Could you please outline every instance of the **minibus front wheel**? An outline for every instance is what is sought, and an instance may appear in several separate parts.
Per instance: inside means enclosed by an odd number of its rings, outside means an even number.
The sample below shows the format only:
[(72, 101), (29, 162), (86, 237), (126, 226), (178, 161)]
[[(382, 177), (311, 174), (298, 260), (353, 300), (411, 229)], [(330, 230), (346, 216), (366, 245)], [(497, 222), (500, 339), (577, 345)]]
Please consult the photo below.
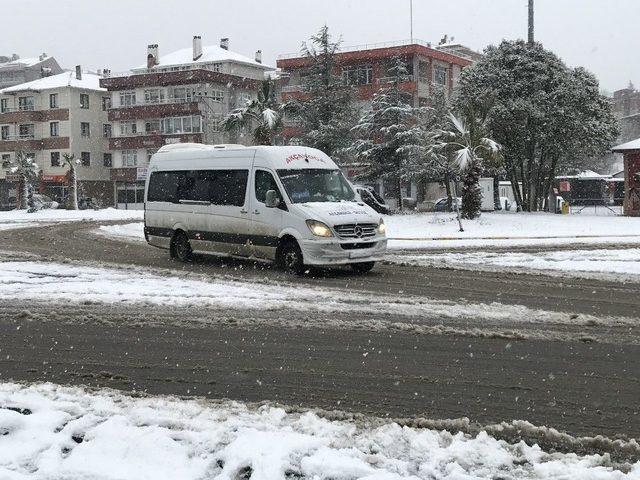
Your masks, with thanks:
[(172, 239), (170, 249), (170, 253), (171, 257), (176, 259), (182, 262), (187, 262), (191, 260), (192, 256), (192, 249), (189, 241), (186, 234), (182, 231), (178, 230), (174, 235)]
[(302, 252), (298, 244), (295, 240), (288, 240), (282, 244), (278, 250), (277, 262), (283, 269), (292, 274), (301, 275), (304, 273), (305, 269)]

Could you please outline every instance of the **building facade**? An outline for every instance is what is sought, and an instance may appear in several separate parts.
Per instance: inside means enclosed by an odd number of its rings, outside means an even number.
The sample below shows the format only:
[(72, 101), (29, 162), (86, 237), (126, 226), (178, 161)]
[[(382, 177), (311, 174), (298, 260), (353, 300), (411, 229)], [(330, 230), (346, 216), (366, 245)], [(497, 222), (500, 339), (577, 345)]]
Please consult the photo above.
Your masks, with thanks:
[(228, 143), (248, 143), (252, 138), (248, 135), (231, 135), (222, 131), (221, 124), (228, 113), (256, 97), (258, 84), (272, 68), (262, 64), (261, 50), (257, 51), (253, 59), (229, 50), (229, 39), (222, 38), (219, 45), (203, 46), (200, 36), (193, 36), (192, 48), (187, 48), (162, 56), (157, 44), (148, 46), (146, 62), (123, 75), (113, 75), (107, 71), (101, 85), (109, 91), (111, 99), (107, 117), (111, 126), (109, 146), (113, 156), (111, 178), (115, 184), (116, 205), (120, 208), (141, 208), (148, 161), (162, 145), (183, 142), (195, 142), (211, 144)]
[(613, 151), (623, 155), (624, 173), (624, 214), (628, 216), (640, 217), (640, 138), (636, 139), (614, 147)]
[[(363, 110), (369, 108), (374, 94), (391, 81), (391, 70), (398, 58), (403, 59), (408, 73), (406, 80), (400, 86), (410, 103), (415, 107), (429, 104), (431, 96), (436, 88), (442, 90), (449, 96), (456, 85), (462, 69), (472, 64), (478, 58), (471, 55), (471, 50), (458, 44), (433, 47), (428, 43), (415, 40), (342, 48), (336, 55), (336, 74), (342, 76), (345, 84), (356, 86), (360, 106)], [(278, 56), (277, 65), (281, 70), (281, 82), (282, 100), (303, 99), (305, 94), (303, 90), (305, 69), (309, 66), (309, 59), (298, 54)], [(403, 188), (402, 196), (417, 201), (421, 201), (428, 197), (428, 190), (425, 185), (407, 183)], [(393, 205), (395, 196), (390, 191), (397, 187), (379, 181), (370, 184)], [(286, 120), (283, 135), (286, 139), (296, 137), (299, 133), (294, 121), (289, 124)], [(359, 167), (352, 165), (343, 169), (348, 177), (355, 178), (358, 173)]]
[(109, 206), (112, 202), (113, 190), (109, 176), (111, 159), (107, 150), (108, 144), (104, 134), (108, 124), (105, 103), (106, 91), (99, 86), (99, 75), (82, 72), (78, 65), (75, 72), (66, 72), (0, 90), (0, 157), (3, 167), (0, 172), (0, 203), (3, 208), (15, 208), (17, 192), (16, 178), (5, 168), (19, 150), (33, 157), (40, 169), (39, 190), (60, 202), (65, 200), (68, 188), (68, 168), (64, 165), (63, 154), (73, 154), (81, 162), (76, 166), (79, 197), (90, 197), (100, 204)]
[(57, 62), (54, 57), (49, 57), (44, 53), (39, 56), (31, 58), (21, 58), (15, 54), (10, 57), (0, 57), (0, 89), (29, 82), (41, 78), (62, 73), (63, 71)]

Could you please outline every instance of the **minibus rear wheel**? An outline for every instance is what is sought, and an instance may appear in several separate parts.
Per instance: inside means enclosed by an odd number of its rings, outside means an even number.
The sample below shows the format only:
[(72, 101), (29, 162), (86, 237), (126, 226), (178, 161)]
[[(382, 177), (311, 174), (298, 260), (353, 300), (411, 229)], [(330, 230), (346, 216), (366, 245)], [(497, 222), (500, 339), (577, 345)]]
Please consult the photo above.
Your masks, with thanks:
[(373, 269), (375, 262), (362, 262), (360, 263), (354, 263), (350, 264), (351, 267), (355, 272), (360, 273), (366, 273)]
[(191, 260), (192, 256), (192, 249), (189, 241), (185, 233), (181, 231), (179, 231), (174, 234), (171, 244), (170, 252), (172, 257), (177, 259), (182, 262), (187, 262)]
[(304, 273), (305, 269), (302, 252), (297, 242), (293, 240), (289, 240), (280, 247), (279, 251), (278, 264), (288, 272), (293, 274), (300, 275)]

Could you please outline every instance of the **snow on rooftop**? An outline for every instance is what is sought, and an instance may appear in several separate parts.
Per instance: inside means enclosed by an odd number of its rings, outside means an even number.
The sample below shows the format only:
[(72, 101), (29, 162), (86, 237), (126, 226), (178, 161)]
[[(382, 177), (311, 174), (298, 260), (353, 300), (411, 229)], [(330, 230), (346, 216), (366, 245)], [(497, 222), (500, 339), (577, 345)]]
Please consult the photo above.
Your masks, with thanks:
[(82, 73), (82, 79), (77, 79), (74, 72), (63, 72), (63, 73), (46, 77), (29, 82), (5, 88), (0, 93), (9, 93), (30, 90), (42, 90), (66, 87), (70, 87), (105, 91), (107, 90), (99, 86), (99, 80), (103, 77), (98, 75), (89, 73)]
[(615, 152), (619, 152), (633, 150), (640, 150), (640, 138), (633, 140), (619, 145), (614, 147), (612, 150)]
[[(197, 60), (193, 60), (193, 49), (189, 47), (181, 49), (166, 55), (159, 56), (159, 63), (154, 68), (158, 69), (167, 67), (194, 64), (201, 64), (230, 61), (247, 64), (267, 70), (273, 70), (274, 68), (264, 64), (257, 62), (253, 59), (232, 51), (224, 49), (217, 45), (202, 46), (202, 55)], [(146, 63), (132, 69), (134, 71), (147, 69)]]
[(0, 63), (0, 68), (16, 66), (26, 66), (28, 67), (36, 65), (48, 59), (50, 57), (46, 57), (42, 59), (38, 57), (32, 57), (28, 58), (21, 58), (4, 63)]

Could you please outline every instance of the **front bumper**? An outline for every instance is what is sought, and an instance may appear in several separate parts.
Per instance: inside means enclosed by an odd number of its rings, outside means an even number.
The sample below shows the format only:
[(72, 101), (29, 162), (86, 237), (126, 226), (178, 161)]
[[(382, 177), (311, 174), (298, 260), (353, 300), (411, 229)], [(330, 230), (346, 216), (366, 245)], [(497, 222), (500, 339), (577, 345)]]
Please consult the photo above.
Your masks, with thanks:
[(384, 236), (377, 236), (369, 239), (356, 241), (348, 240), (341, 240), (337, 238), (306, 240), (299, 242), (301, 247), (305, 264), (310, 265), (340, 265), (376, 261), (381, 261), (386, 253), (387, 243), (387, 238)]

